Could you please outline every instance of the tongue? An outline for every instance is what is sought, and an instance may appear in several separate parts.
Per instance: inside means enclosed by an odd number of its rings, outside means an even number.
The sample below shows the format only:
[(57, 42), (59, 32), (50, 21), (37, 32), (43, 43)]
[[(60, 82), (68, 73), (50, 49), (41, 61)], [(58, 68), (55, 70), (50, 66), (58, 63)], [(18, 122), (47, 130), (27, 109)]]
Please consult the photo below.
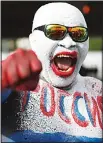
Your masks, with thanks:
[(72, 61), (71, 58), (56, 58), (55, 63), (56, 61), (56, 64), (60, 70), (68, 70), (71, 65)]

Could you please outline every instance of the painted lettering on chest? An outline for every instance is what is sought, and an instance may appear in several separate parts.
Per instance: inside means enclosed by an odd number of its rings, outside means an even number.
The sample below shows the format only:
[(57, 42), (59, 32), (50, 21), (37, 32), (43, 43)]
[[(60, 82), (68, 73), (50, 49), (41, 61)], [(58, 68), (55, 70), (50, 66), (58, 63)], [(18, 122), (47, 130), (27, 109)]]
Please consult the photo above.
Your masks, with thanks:
[[(90, 125), (90, 124), (94, 127), (95, 127), (99, 126), (102, 130), (103, 128), (102, 118), (103, 110), (102, 98), (101, 96), (93, 97), (93, 96), (91, 97), (86, 93), (85, 92), (83, 93), (75, 91), (72, 96), (69, 93), (69, 92), (58, 89), (55, 93), (55, 89), (52, 86), (48, 85), (43, 85), (45, 86), (41, 87), (38, 85), (37, 89), (34, 92), (35, 94), (39, 92), (41, 94), (40, 97), (40, 109), (44, 116), (53, 117), (56, 112), (59, 115), (60, 119), (64, 121), (64, 122), (68, 124), (72, 124), (73, 122), (73, 121), (77, 124), (82, 127), (86, 127)], [(80, 111), (83, 107), (86, 112), (86, 114), (82, 114), (84, 113)], [(83, 106), (81, 104), (82, 102)], [(69, 104), (70, 102), (70, 106)]]

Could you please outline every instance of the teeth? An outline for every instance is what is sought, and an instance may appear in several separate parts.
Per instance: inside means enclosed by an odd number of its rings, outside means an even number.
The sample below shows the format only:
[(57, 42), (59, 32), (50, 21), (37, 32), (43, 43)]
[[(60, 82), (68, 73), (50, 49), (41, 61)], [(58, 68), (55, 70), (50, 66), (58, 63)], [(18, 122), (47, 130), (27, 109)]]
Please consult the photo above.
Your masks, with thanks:
[(59, 69), (60, 70), (58, 71), (67, 72), (71, 69), (69, 68), (66, 70), (61, 70)]
[(71, 56), (67, 55), (59, 55), (56, 57), (62, 58), (60, 57), (65, 57), (69, 58)]

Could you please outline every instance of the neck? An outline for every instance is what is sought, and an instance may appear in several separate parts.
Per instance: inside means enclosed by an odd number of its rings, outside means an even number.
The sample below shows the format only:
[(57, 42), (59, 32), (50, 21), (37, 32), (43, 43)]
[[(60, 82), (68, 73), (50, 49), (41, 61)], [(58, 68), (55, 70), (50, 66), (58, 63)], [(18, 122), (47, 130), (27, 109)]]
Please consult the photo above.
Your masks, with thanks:
[(78, 79), (77, 76), (72, 82), (72, 83), (65, 87), (59, 87), (59, 89), (66, 90), (72, 89), (77, 83)]
[[(71, 87), (73, 87), (77, 84), (78, 78), (80, 75), (78, 74), (74, 80), (73, 80), (71, 84), (70, 84), (65, 87), (61, 87), (53, 86), (55, 87), (62, 90), (68, 90), (73, 88)], [(48, 83), (49, 83), (45, 78), (41, 76), (40, 79)]]

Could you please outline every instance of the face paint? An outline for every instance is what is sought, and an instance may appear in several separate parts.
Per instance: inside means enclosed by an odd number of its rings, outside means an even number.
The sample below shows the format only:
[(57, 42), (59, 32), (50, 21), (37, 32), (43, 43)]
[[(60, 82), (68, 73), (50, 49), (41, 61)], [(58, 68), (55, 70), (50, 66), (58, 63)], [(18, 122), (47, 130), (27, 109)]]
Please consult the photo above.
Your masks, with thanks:
[(33, 30), (36, 28), (44, 25), (53, 24), (58, 24), (63, 25), (67, 27), (73, 27), (78, 26), (87, 27), (85, 20), (81, 12), (75, 7), (69, 4), (65, 3), (51, 3), (43, 6), (38, 10), (34, 17), (32, 30), (32, 34), (30, 34), (29, 38), (32, 49), (33, 49), (42, 63), (43, 69), (41, 76), (42, 77), (48, 82), (57, 87), (64, 87), (68, 86), (74, 82), (75, 80), (76, 82), (76, 77), (78, 74), (81, 66), (87, 54), (89, 45), (88, 38), (86, 41), (82, 42), (78, 42), (74, 41), (72, 37), (71, 37), (68, 32), (63, 39), (59, 40), (54, 40), (47, 37), (43, 31), (39, 30)]

